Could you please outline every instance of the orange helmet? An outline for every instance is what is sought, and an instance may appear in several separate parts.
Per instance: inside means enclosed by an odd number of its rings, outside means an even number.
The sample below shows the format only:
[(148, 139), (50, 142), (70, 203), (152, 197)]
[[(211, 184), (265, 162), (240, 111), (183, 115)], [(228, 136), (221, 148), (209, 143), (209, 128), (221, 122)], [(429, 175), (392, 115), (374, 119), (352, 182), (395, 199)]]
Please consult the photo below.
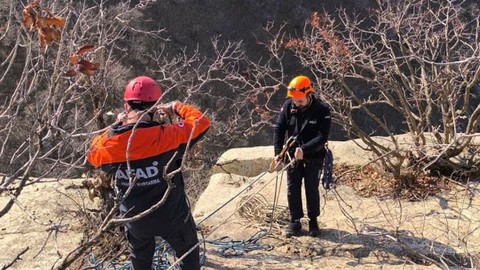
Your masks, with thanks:
[(160, 88), (156, 81), (149, 77), (145, 76), (139, 76), (130, 81), (127, 85), (124, 92), (124, 100), (127, 101), (155, 102), (161, 97), (162, 93)]
[(315, 91), (311, 85), (311, 82), (309, 78), (305, 76), (301, 75), (296, 77), (289, 83), (289, 85), (287, 89), (287, 97), (294, 98), (302, 98), (311, 93)]

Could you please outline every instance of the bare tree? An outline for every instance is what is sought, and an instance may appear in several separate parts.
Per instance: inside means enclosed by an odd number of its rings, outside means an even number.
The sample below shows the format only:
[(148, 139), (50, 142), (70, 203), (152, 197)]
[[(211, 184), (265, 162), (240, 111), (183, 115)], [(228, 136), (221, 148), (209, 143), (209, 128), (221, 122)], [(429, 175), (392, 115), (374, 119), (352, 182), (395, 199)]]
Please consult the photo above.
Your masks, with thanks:
[(142, 5), (133, 5), (128, 1), (120, 1), (116, 4), (107, 5), (109, 1), (100, 1), (96, 3), (85, 1), (31, 1), (27, 2), (5, 1), (2, 6), (2, 18), (6, 19), (0, 40), (3, 46), (11, 51), (2, 58), (0, 80), (3, 101), (0, 110), (0, 120), (2, 127), (0, 131), (1, 143), (0, 157), (2, 170), (2, 178), (0, 184), (0, 194), (8, 193), (10, 200), (5, 204), (0, 206), (1, 219), (21, 197), (22, 190), (28, 185), (32, 185), (44, 181), (45, 177), (60, 179), (77, 175), (84, 171), (84, 156), (91, 136), (109, 125), (111, 119), (107, 119), (106, 113), (113, 107), (129, 71), (122, 62), (129, 45), (119, 42), (127, 36), (139, 34), (162, 41), (166, 40), (163, 30), (150, 30), (144, 33), (138, 28)]
[[(1, 65), (7, 68), (2, 70), (0, 83), (4, 85), (6, 90), (2, 94), (4, 102), (0, 114), (2, 144), (1, 159), (4, 176), (0, 186), (0, 192), (13, 192), (15, 197), (19, 195), (24, 185), (40, 181), (45, 176), (62, 177), (79, 173), (83, 164), (85, 145), (94, 130), (106, 127), (105, 112), (111, 105), (111, 96), (115, 97), (122, 82), (119, 78), (127, 70), (120, 64), (122, 48), (114, 42), (124, 37), (133, 28), (129, 21), (134, 19), (136, 8), (130, 8), (127, 3), (122, 3), (108, 11), (103, 6), (103, 1), (98, 5), (91, 6), (73, 1), (62, 3), (55, 1), (32, 1), (20, 7), (11, 1), (4, 43), (12, 50)], [(92, 49), (73, 62), (70, 57), (86, 44)], [(1, 208), (2, 215), (7, 212), (11, 203)], [(48, 24), (48, 20), (56, 17), (56, 24)], [(36, 180), (29, 179), (30, 176), (37, 176)], [(90, 65), (88, 70), (82, 63)]]
[[(352, 137), (360, 139), (381, 160), (383, 167), (397, 178), (409, 179), (421, 173), (449, 175), (454, 173), (471, 176), (480, 174), (480, 160), (477, 154), (479, 150), (474, 141), (480, 129), (480, 87), (479, 83), (480, 69), (480, 21), (477, 15), (478, 5), (464, 6), (456, 1), (411, 0), (395, 2), (378, 0), (378, 8), (371, 10), (368, 16), (352, 15), (344, 10), (338, 10), (338, 17), (313, 13), (300, 37), (283, 37), (272, 41), (271, 47), (275, 47), (277, 56), (284, 49), (290, 50), (315, 77), (321, 94), (332, 108), (334, 121)], [(393, 135), (405, 132), (410, 135), (412, 143), (406, 144)], [(390, 144), (385, 144), (375, 139), (373, 135), (385, 135), (390, 137)], [(281, 30), (275, 35), (283, 36)]]
[[(208, 167), (214, 163), (219, 153), (241, 139), (252, 135), (269, 123), (268, 103), (271, 95), (264, 92), (261, 79), (270, 75), (260, 76), (261, 72), (247, 70), (249, 61), (243, 52), (241, 43), (222, 42), (219, 37), (211, 39), (215, 56), (212, 60), (195, 52), (170, 53), (168, 35), (163, 29), (152, 29), (145, 21), (141, 10), (156, 1), (111, 1), (32, 1), (27, 2), (1, 1), (2, 23), (0, 42), (7, 51), (1, 50), (0, 88), (3, 102), (0, 106), (0, 162), (2, 169), (0, 183), (0, 194), (8, 193), (10, 200), (0, 207), (0, 218), (6, 214), (17, 200), (21, 200), (22, 190), (27, 186), (44, 181), (46, 177), (60, 179), (79, 175), (85, 171), (85, 155), (92, 136), (106, 129), (113, 122), (121, 101), (121, 94), (127, 81), (139, 73), (146, 73), (158, 80), (164, 93), (161, 102), (171, 99), (181, 99), (207, 109), (213, 125), (205, 140), (193, 148), (191, 154), (185, 157), (190, 189), (189, 195), (195, 199), (207, 183)], [(64, 268), (72, 263), (92, 246), (110, 229), (127, 221), (118, 217), (113, 197), (105, 196), (106, 211), (97, 222), (99, 229), (89, 235), (85, 243), (68, 256), (58, 267)], [(259, 76), (253, 80), (247, 80), (252, 76)]]

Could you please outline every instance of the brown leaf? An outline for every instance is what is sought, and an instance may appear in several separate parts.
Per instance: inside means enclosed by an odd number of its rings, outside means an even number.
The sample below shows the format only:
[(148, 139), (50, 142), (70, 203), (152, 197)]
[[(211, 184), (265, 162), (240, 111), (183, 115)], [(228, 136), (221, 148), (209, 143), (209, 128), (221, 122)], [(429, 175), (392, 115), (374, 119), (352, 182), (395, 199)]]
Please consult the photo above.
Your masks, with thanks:
[(84, 74), (88, 76), (92, 76), (94, 72), (94, 71), (98, 69), (97, 65), (93, 63), (86, 60), (81, 60), (78, 62), (79, 66), (79, 71)]
[(94, 70), (92, 70), (88, 69), (83, 66), (80, 66), (79, 69), (80, 72), (88, 76), (92, 76), (94, 74)]
[(23, 23), (23, 25), (31, 31), (32, 31), (36, 24), (38, 19), (37, 16), (37, 12), (33, 6), (29, 5), (22, 10), (22, 14), (24, 18)]
[(30, 30), (31, 32), (31, 28), (29, 27), (31, 24), (31, 19), (28, 15), (27, 17), (24, 17), (23, 24), (25, 28), (30, 28)]
[(22, 14), (24, 18), (23, 23), (24, 27), (28, 28), (30, 24), (32, 21), (32, 19), (27, 9), (25, 9), (27, 8), (23, 9)]
[(61, 33), (61, 31), (57, 29), (53, 29), (54, 31), (53, 30), (53, 35), (54, 41), (60, 41), (62, 36)]
[(73, 69), (68, 70), (65, 74), (65, 76), (70, 77), (72, 77), (76, 75), (77, 73), (77, 71)]
[(65, 22), (64, 21), (61, 17), (57, 16), (52, 16), (43, 19), (43, 23), (47, 25), (48, 26), (56, 26), (62, 28), (65, 26)]
[(76, 54), (74, 54), (69, 57), (69, 62), (72, 64), (77, 64), (78, 62), (78, 55)]
[(97, 70), (98, 68), (98, 66), (96, 64), (86, 60), (80, 60), (78, 63), (79, 65), (91, 70)]
[(53, 28), (47, 27), (41, 27), (39, 30), (39, 35), (43, 37), (45, 40), (47, 45), (49, 45), (54, 41), (59, 41), (61, 38), (61, 34), (59, 30)]
[(94, 47), (93, 45), (86, 45), (82, 47), (77, 51), (76, 55), (77, 54), (79, 56), (87, 53), (91, 51), (93, 51)]

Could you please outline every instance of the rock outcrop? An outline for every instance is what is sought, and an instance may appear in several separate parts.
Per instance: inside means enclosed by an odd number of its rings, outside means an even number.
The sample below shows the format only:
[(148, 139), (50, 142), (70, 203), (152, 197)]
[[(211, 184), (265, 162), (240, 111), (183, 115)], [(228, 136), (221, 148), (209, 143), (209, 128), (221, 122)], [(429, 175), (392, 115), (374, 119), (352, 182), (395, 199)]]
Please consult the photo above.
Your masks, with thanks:
[[(270, 251), (252, 251), (244, 256), (226, 258), (219, 256), (220, 246), (207, 244), (207, 261), (205, 269), (342, 269), (354, 267), (358, 269), (376, 269), (383, 267), (387, 269), (438, 269), (443, 259), (447, 265), (469, 265), (468, 259), (473, 259), (474, 267), (479, 267), (477, 258), (480, 247), (480, 220), (474, 216), (480, 209), (480, 196), (470, 196), (469, 191), (460, 186), (453, 186), (449, 192), (432, 197), (421, 202), (413, 202), (384, 199), (359, 197), (351, 187), (339, 186), (333, 191), (327, 192), (321, 188), (321, 214), (320, 219), (321, 235), (317, 238), (308, 237), (305, 231), (303, 236), (288, 239), (283, 236), (283, 231), (288, 220), (288, 212), (286, 196), (286, 173), (265, 173), (273, 154), (271, 146), (231, 149), (221, 156), (213, 170), (209, 185), (195, 205), (194, 216), (202, 229), (207, 240), (229, 239), (236, 243), (249, 240), (263, 230), (268, 231), (268, 236), (259, 239), (257, 243), (270, 244), (274, 249)], [(333, 150), (336, 164), (363, 165), (371, 159), (370, 155), (352, 141), (346, 142), (330, 142), (329, 147)], [(303, 226), (307, 227), (307, 220), (302, 220)], [(478, 183), (471, 186), (478, 189)]]
[[(20, 257), (9, 269), (36, 270), (50, 269), (81, 243), (84, 229), (81, 221), (86, 209), (94, 209), (98, 207), (98, 201), (91, 201), (88, 196), (88, 192), (81, 185), (83, 179), (71, 179), (65, 180), (45, 179), (40, 182), (25, 187), (13, 206), (0, 220), (0, 245), (3, 250), (0, 254), (0, 268), (13, 262), (15, 258)], [(0, 199), (0, 205), (4, 206), (11, 197), (4, 192)]]

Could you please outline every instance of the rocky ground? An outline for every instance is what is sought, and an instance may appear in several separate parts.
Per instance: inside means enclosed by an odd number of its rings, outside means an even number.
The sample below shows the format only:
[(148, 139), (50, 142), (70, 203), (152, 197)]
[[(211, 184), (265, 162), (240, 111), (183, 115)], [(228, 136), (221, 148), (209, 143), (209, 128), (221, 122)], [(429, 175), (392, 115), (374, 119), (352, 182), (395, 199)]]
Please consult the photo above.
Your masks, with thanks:
[[(422, 200), (402, 199), (394, 199), (390, 196), (373, 196), (366, 191), (376, 187), (377, 195), (384, 179), (367, 174), (346, 174), (335, 189), (327, 192), (322, 189), (321, 215), (319, 219), (322, 234), (314, 239), (306, 234), (307, 220), (301, 220), (305, 224), (303, 235), (287, 239), (282, 235), (287, 221), (285, 174), (262, 173), (268, 166), (272, 151), (271, 147), (233, 149), (224, 154), (214, 169), (209, 185), (195, 205), (194, 215), (207, 241), (205, 246), (206, 260), (203, 269), (439, 269), (480, 269), (478, 254), (480, 250), (480, 200), (478, 183), (442, 183), (442, 189)], [(50, 269), (80, 243), (84, 235), (86, 220), (93, 219), (98, 213), (98, 200), (89, 200), (88, 193), (82, 187), (83, 178), (58, 181), (46, 181), (27, 186), (10, 211), (0, 219), (0, 246), (4, 248), (0, 255), (0, 269)], [(352, 146), (341, 142), (330, 145), (336, 154), (337, 176), (346, 170), (340, 166), (347, 159), (358, 162), (369, 157)], [(4, 205), (9, 197), (2, 194), (0, 205)], [(86, 269), (77, 264), (70, 269)]]
[[(479, 182), (466, 184), (426, 178), (420, 180), (419, 186), (407, 191), (396, 192), (387, 179), (367, 168), (359, 172), (354, 169), (370, 160), (370, 156), (350, 142), (334, 142), (329, 145), (335, 155), (336, 173), (339, 177), (336, 189), (328, 191), (321, 189), (321, 235), (315, 239), (306, 235), (307, 220), (303, 220), (304, 235), (287, 239), (282, 235), (288, 220), (286, 197), (286, 174), (261, 174), (268, 166), (273, 149), (269, 147), (238, 149), (226, 152), (218, 161), (209, 185), (195, 206), (194, 215), (211, 240), (227, 236), (236, 241), (246, 241), (264, 228), (270, 233), (257, 242), (273, 246), (273, 251), (258, 250), (245, 253), (240, 256), (222, 256), (220, 247), (229, 246), (224, 243), (208, 246), (206, 269), (350, 269), (480, 269), (478, 254), (480, 250), (480, 219), (478, 215), (480, 209)], [(235, 197), (230, 204), (223, 206), (226, 200)]]
[[(344, 269), (349, 268), (370, 269), (468, 269), (471, 264), (466, 260), (478, 257), (480, 235), (478, 213), (480, 209), (480, 199), (477, 195), (471, 201), (463, 188), (455, 188), (444, 194), (439, 194), (421, 202), (411, 202), (359, 197), (351, 187), (342, 186), (323, 195), (322, 215), (319, 219), (321, 226), (321, 236), (313, 238), (306, 234), (307, 220), (303, 220), (305, 230), (301, 236), (288, 239), (283, 236), (286, 218), (279, 215), (268, 236), (260, 239), (257, 243), (268, 244), (274, 248), (270, 251), (258, 250), (246, 253), (240, 256), (222, 256), (218, 245), (208, 245), (207, 261), (205, 269)], [(246, 240), (261, 229), (269, 229), (269, 217), (265, 217), (260, 221), (260, 209), (254, 219), (246, 219), (237, 214), (214, 232), (210, 238), (216, 239), (225, 235), (237, 240)], [(209, 226), (219, 223), (228, 216), (223, 214), (222, 218), (214, 219)], [(278, 205), (278, 210), (285, 211), (285, 204)], [(478, 269), (478, 260), (471, 269)], [(478, 190), (478, 185), (473, 185), (472, 189)], [(443, 259), (447, 266), (440, 265)]]

